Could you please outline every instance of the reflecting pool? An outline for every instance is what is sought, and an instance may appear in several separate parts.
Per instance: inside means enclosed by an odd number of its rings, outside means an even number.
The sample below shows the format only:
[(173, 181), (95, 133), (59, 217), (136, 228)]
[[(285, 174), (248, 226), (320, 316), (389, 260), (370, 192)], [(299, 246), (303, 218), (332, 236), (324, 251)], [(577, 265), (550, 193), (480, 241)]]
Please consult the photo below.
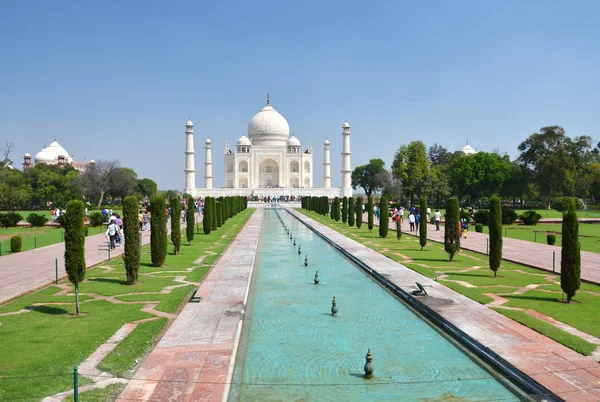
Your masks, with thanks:
[[(231, 401), (354, 401), (380, 400), (401, 401), (514, 401), (522, 400), (511, 386), (486, 369), (361, 271), (310, 230), (286, 212), (266, 209), (248, 305), (241, 338), (230, 397)], [(375, 376), (371, 379), (363, 378), (365, 359), (368, 347), (372, 351)], [(334, 317), (331, 313), (331, 302), (335, 295), (339, 312)], [(297, 243), (293, 245), (278, 215), (290, 230)], [(318, 269), (320, 282), (317, 286), (312, 282)], [(304, 257), (308, 256), (309, 267), (304, 266)]]

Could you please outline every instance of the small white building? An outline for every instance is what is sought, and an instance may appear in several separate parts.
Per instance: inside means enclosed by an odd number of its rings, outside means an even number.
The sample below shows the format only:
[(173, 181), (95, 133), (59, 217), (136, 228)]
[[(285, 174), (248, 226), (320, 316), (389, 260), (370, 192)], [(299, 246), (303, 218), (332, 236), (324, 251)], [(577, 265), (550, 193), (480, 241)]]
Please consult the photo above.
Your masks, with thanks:
[(472, 148), (468, 143), (468, 140), (467, 143), (460, 151), (461, 152), (465, 155), (469, 155), (476, 154), (478, 151)]
[[(24, 168), (29, 168), (39, 163), (62, 166), (69, 164), (73, 166), (76, 170), (84, 171), (87, 165), (87, 161), (82, 162), (78, 162), (73, 159), (73, 155), (69, 155), (68, 151), (59, 144), (55, 137), (54, 141), (37, 153), (34, 158), (34, 164), (32, 161), (32, 156), (28, 153), (24, 154), (24, 159), (23, 164)], [(90, 160), (89, 164), (94, 164), (95, 160)]]

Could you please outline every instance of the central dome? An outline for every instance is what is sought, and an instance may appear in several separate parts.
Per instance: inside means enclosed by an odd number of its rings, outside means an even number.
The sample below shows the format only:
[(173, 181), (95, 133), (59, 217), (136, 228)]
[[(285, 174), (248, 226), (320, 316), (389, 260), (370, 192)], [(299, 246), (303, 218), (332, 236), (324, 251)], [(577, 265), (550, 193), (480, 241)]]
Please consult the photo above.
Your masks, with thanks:
[(248, 125), (248, 133), (253, 145), (276, 146), (286, 147), (289, 134), (289, 126), (285, 118), (272, 107), (268, 104), (252, 118)]

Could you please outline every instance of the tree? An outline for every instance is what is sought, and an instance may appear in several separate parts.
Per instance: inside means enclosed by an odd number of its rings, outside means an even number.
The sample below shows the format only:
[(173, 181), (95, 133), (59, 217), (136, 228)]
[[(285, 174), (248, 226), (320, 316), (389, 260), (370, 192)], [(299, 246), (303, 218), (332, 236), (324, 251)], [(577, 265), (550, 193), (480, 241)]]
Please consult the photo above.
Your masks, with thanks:
[(174, 254), (176, 255), (179, 253), (181, 244), (181, 205), (180, 198), (177, 196), (170, 198), (169, 202), (171, 210), (171, 240), (173, 244), (174, 248)]
[(342, 218), (342, 222), (345, 224), (347, 222), (348, 216), (348, 197), (346, 196), (344, 196), (342, 200), (342, 212), (341, 210)]
[(371, 159), (367, 165), (362, 165), (355, 168), (351, 176), (351, 184), (354, 190), (361, 186), (364, 190), (367, 196), (371, 196), (374, 191), (383, 188), (385, 181), (386, 175), (389, 176), (389, 174), (385, 168), (385, 162), (380, 159)]
[(427, 158), (427, 153), (425, 144), (420, 141), (413, 141), (407, 145), (403, 145), (397, 151), (392, 166), (392, 175), (402, 182), (404, 191), (409, 197), (411, 205), (415, 195), (420, 196), (423, 185), (429, 169), (429, 162)]
[(92, 165), (88, 165), (85, 171), (81, 175), (81, 181), (84, 192), (88, 199), (92, 199), (97, 200), (97, 206), (99, 209), (107, 193), (117, 194), (121, 196), (129, 195), (135, 193), (136, 182), (132, 174), (131, 169), (120, 168), (120, 162), (116, 159), (111, 161), (101, 160)]
[(428, 159), (432, 167), (435, 166), (447, 166), (451, 163), (453, 158), (452, 153), (448, 152), (447, 148), (444, 147), (435, 143), (429, 147), (428, 152)]
[(340, 218), (340, 201), (339, 197), (335, 197), (334, 202), (334, 219), (337, 221), (335, 222), (339, 222)]
[(211, 205), (212, 201), (211, 197), (206, 197), (204, 202), (203, 211), (203, 228), (204, 234), (210, 234), (212, 229), (212, 207)]
[(0, 147), (0, 151), (2, 152), (3, 156), (2, 162), (1, 160), (0, 163), (0, 168), (5, 167), (11, 166), (12, 162), (9, 158), (11, 153), (16, 149), (16, 144), (15, 146), (14, 142), (7, 141), (3, 147)]
[(221, 201), (217, 201), (216, 204), (217, 208), (216, 209), (217, 223), (217, 227), (221, 227), (223, 224), (223, 204)]
[(512, 169), (510, 162), (508, 162), (498, 154), (483, 152), (479, 152), (471, 155), (465, 155), (454, 160), (451, 166), (450, 171), (451, 178), (455, 192), (462, 198), (462, 196), (469, 196), (472, 202), (482, 197), (489, 197), (501, 190), (503, 183), (511, 177)]
[(348, 223), (350, 227), (354, 226), (355, 210), (355, 204), (354, 197), (349, 197), (348, 200)]
[(333, 220), (335, 220), (335, 199), (331, 201), (330, 218)]
[(380, 200), (380, 209), (379, 230), (379, 234), (381, 238), (386, 238), (388, 233), (389, 225), (389, 206), (387, 198), (383, 195)]
[(574, 200), (571, 200), (568, 210), (563, 213), (562, 230), (561, 268), (561, 287), (563, 291), (567, 296), (567, 303), (570, 303), (576, 292), (580, 288), (581, 260), (580, 246), (578, 234), (579, 225), (576, 213), (576, 204)]
[(498, 196), (493, 196), (489, 202), (489, 243), (490, 241), (489, 250), (489, 262), (490, 268), (494, 273), (494, 277), (497, 277), (497, 272), (501, 264), (503, 240), (502, 235), (502, 210), (501, 201)]
[(127, 284), (131, 285), (137, 281), (140, 262), (140, 230), (138, 216), (138, 202), (136, 196), (128, 196), (123, 201), (123, 228), (125, 241), (123, 258), (126, 271), (127, 280)]
[(426, 197), (421, 197), (420, 204), (420, 209), (422, 218), (420, 222), (419, 229), (420, 240), (421, 250), (422, 252), (427, 242), (427, 201)]
[[(217, 202), (215, 198), (211, 196), (211, 218), (212, 216), (211, 225), (211, 229), (213, 230), (217, 230), (218, 226), (217, 217)], [(235, 214), (237, 214), (239, 210), (238, 207), (238, 200), (236, 196), (235, 201), (236, 199), (235, 208)]]
[(401, 220), (399, 219), (397, 219), (395, 223), (396, 225), (396, 236), (398, 241), (400, 240), (402, 236), (401, 225)]
[(164, 197), (157, 195), (151, 199), (150, 207), (151, 211), (151, 258), (152, 266), (159, 267), (163, 264), (166, 258), (167, 246), (167, 229), (166, 225), (167, 221), (166, 214), (166, 202)]
[(459, 202), (455, 196), (446, 201), (445, 227), (444, 240), (444, 245), (445, 251), (450, 255), (449, 260), (451, 263), (455, 255), (455, 254), (459, 252), (460, 248), (459, 207)]
[(65, 268), (70, 282), (74, 285), (76, 304), (76, 314), (80, 315), (79, 294), (79, 284), (84, 280), (86, 271), (86, 265), (84, 249), (85, 247), (84, 216), (84, 206), (82, 202), (74, 199), (67, 204), (66, 214), (63, 219), (65, 251), (64, 256)]
[(190, 246), (193, 239), (194, 239), (195, 219), (195, 210), (194, 199), (190, 194), (187, 199), (186, 220), (186, 238)]
[(441, 204), (443, 200), (451, 195), (451, 190), (448, 176), (440, 165), (435, 165), (430, 168), (423, 184), (422, 193), (435, 200), (437, 204)]
[(373, 199), (370, 195), (368, 198), (367, 210), (368, 214), (368, 228), (371, 233), (374, 226), (374, 204)]
[(363, 221), (363, 200), (362, 196), (358, 196), (356, 200), (356, 227), (360, 229), (362, 225)]
[(137, 191), (140, 195), (140, 198), (146, 197), (151, 198), (156, 194), (157, 190), (157, 183), (152, 180), (148, 178), (145, 178), (137, 180)]

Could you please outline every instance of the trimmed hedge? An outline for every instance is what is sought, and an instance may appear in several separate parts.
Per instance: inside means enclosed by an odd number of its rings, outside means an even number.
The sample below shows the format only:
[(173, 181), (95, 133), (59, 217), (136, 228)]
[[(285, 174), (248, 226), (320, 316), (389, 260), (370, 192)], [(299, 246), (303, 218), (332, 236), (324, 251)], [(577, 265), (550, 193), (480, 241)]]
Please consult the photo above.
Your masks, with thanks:
[(23, 220), (23, 217), (19, 214), (15, 212), (7, 212), (9, 213), (0, 214), (0, 226), (5, 228), (12, 227), (16, 227), (19, 221)]
[(26, 220), (29, 223), (34, 227), (41, 227), (45, 225), (48, 220), (48, 219), (45, 215), (41, 214), (34, 213), (30, 213)]
[(138, 215), (138, 202), (136, 196), (127, 196), (123, 201), (123, 229), (125, 241), (124, 248), (123, 259), (126, 271), (127, 282), (128, 286), (137, 282), (140, 262), (140, 231)]
[(459, 201), (455, 196), (447, 200), (446, 207), (445, 222), (444, 231), (445, 229), (444, 238), (444, 246), (445, 250), (449, 255), (449, 260), (451, 263), (455, 255), (460, 249), (460, 236), (459, 221), (460, 217), (459, 206)]
[(166, 258), (167, 248), (167, 230), (166, 205), (165, 198), (160, 196), (156, 196), (151, 199), (151, 256), (152, 266), (159, 267), (163, 264)]
[(106, 221), (106, 218), (101, 214), (103, 213), (95, 211), (90, 214), (89, 215), (89, 222), (90, 226), (96, 227), (103, 226)]
[(22, 238), (19, 236), (13, 236), (10, 238), (10, 242), (11, 252), (14, 253), (20, 252), (22, 248)]
[(547, 237), (547, 244), (550, 245), (554, 245), (556, 242), (556, 235), (554, 234), (548, 234)]
[(475, 226), (475, 231), (478, 233), (483, 233), (483, 224), (479, 223), (476, 223)]
[(192, 196), (188, 196), (187, 206), (186, 213), (186, 239), (190, 245), (194, 237), (195, 213), (195, 209), (194, 200)]
[(542, 216), (536, 212), (532, 210), (525, 212), (518, 217), (523, 221), (525, 225), (537, 225), (538, 221), (542, 218)]
[(380, 200), (380, 209), (379, 230), (379, 234), (381, 238), (386, 238), (388, 233), (389, 225), (389, 216), (388, 201), (386, 196), (382, 196)]

